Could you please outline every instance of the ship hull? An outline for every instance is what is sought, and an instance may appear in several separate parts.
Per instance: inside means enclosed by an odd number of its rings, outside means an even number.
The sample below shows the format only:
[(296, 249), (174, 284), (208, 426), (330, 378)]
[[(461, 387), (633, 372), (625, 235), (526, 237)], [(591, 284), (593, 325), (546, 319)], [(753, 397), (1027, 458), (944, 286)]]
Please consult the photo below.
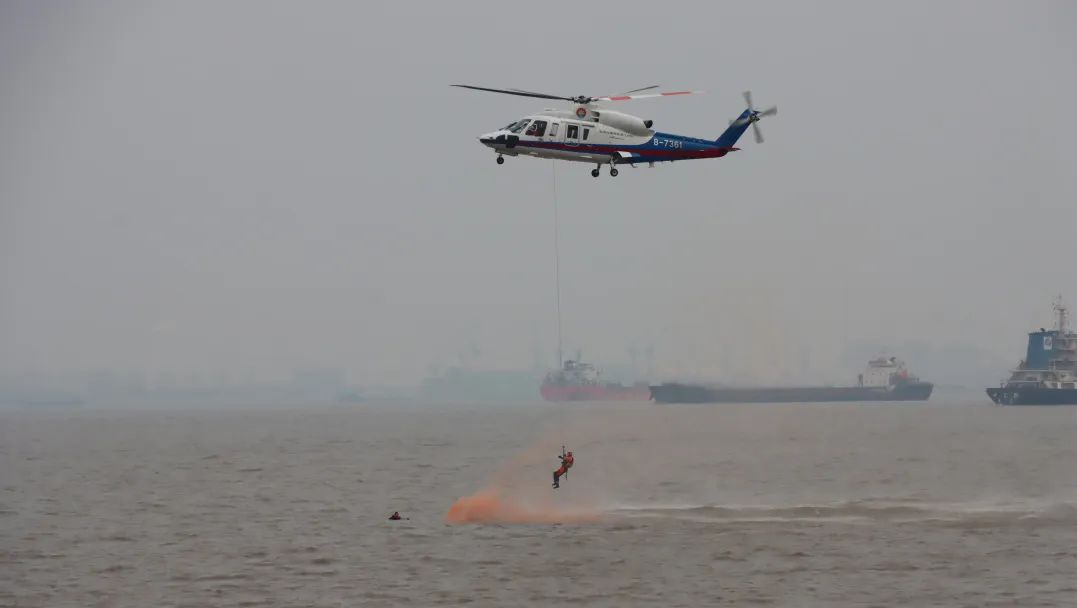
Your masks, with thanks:
[(565, 385), (543, 384), (540, 388), (540, 393), (546, 401), (557, 402), (604, 401), (650, 401), (650, 392), (646, 386), (636, 386), (632, 387), (620, 386), (584, 385)]
[(666, 383), (650, 387), (652, 397), (656, 403), (780, 403), (878, 401), (926, 401), (931, 395), (933, 384), (924, 382), (900, 385), (891, 389), (864, 387), (791, 387), (729, 388), (673, 383)]
[(987, 388), (986, 392), (993, 402), (1000, 405), (1077, 405), (1077, 389), (1055, 389), (1035, 387), (1028, 388)]

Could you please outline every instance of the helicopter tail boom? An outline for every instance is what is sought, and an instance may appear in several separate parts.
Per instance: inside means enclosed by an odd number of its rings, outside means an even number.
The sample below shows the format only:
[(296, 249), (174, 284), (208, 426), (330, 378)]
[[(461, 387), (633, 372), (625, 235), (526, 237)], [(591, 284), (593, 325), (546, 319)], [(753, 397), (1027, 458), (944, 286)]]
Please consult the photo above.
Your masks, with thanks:
[(734, 120), (715, 142), (719, 147), (733, 147), (739, 139), (748, 128), (751, 123), (750, 119), (751, 113), (751, 109), (746, 109), (738, 118)]

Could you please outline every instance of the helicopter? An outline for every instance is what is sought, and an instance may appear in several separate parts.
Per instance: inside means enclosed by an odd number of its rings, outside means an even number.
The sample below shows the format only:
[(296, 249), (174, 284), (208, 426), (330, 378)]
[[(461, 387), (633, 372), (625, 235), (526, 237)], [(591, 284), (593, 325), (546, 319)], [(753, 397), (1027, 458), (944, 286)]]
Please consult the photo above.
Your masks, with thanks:
[(596, 164), (590, 175), (597, 178), (603, 165), (609, 165), (609, 174), (614, 177), (618, 175), (617, 165), (635, 166), (644, 162), (653, 167), (654, 163), (694, 159), (719, 158), (740, 148), (733, 147), (746, 129), (751, 125), (757, 143), (764, 142), (758, 123), (760, 119), (777, 113), (777, 106), (761, 110), (755, 110), (750, 90), (743, 93), (747, 107), (715, 141), (652, 131), (653, 121), (604, 108), (600, 103), (696, 94), (702, 91), (679, 91), (636, 94), (658, 88), (656, 84), (617, 95), (597, 97), (581, 95), (573, 97), (552, 95), (515, 89), (500, 89), (458, 84), (451, 86), (510, 95), (568, 101), (576, 107), (571, 110), (546, 109), (513, 122), (503, 128), (479, 136), (479, 142), (496, 152), (498, 165), (505, 163), (505, 156), (515, 157), (521, 155)]

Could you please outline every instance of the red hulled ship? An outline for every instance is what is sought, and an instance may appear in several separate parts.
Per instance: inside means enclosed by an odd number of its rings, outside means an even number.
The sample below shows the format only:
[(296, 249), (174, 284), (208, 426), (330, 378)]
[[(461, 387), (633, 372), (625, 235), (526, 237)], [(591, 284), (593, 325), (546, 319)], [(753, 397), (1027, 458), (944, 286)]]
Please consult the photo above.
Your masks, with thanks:
[(648, 384), (640, 383), (629, 386), (617, 383), (606, 383), (599, 379), (600, 373), (593, 365), (573, 360), (564, 361), (561, 369), (549, 372), (546, 376), (540, 388), (540, 393), (545, 400), (555, 402), (578, 401), (649, 401), (651, 397)]

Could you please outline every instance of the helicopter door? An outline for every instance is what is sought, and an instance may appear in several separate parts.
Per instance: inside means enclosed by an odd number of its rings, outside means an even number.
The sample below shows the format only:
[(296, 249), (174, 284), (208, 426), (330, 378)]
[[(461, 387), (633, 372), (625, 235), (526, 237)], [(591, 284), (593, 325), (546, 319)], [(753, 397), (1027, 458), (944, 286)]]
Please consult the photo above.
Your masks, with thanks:
[(564, 136), (566, 144), (572, 146), (578, 145), (580, 141), (580, 127), (575, 124), (565, 124), (565, 134)]

